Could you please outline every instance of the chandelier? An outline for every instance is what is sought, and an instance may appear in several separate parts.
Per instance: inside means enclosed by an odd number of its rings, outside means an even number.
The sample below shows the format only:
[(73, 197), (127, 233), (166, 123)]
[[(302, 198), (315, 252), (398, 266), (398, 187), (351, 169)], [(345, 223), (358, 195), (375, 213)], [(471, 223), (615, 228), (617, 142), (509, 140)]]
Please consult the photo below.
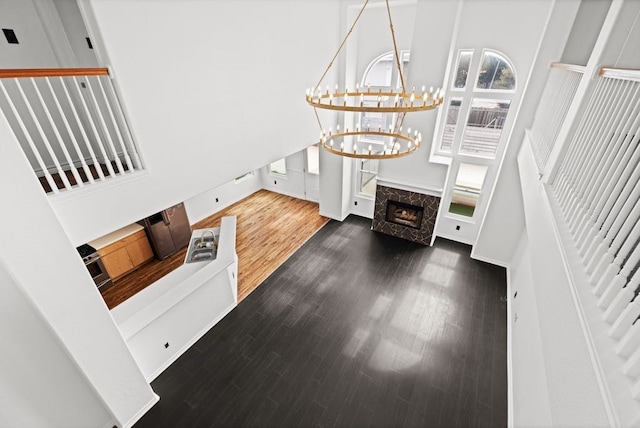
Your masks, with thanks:
[[(306, 90), (306, 100), (314, 109), (320, 129), (319, 143), (329, 152), (346, 157), (369, 159), (387, 159), (405, 156), (416, 151), (421, 146), (422, 134), (416, 130), (412, 132), (410, 128), (404, 131), (402, 125), (406, 113), (435, 109), (443, 103), (444, 91), (438, 88), (434, 91), (432, 87), (428, 91), (424, 85), (417, 93), (414, 85), (407, 91), (398, 52), (389, 4), (389, 0), (385, 0), (393, 45), (395, 62), (401, 86), (397, 91), (389, 88), (375, 90), (368, 86), (362, 89), (358, 84), (354, 89), (346, 88), (340, 91), (337, 84), (332, 91), (327, 85), (323, 90), (321, 84), (352, 32), (370, 0), (366, 0), (344, 39), (317, 84)], [(336, 111), (358, 113), (378, 113), (386, 116), (390, 114), (397, 114), (389, 128), (355, 125), (354, 129), (345, 128), (342, 132), (339, 125), (334, 128), (324, 129), (317, 112), (317, 108)], [(367, 140), (376, 142), (367, 144)]]

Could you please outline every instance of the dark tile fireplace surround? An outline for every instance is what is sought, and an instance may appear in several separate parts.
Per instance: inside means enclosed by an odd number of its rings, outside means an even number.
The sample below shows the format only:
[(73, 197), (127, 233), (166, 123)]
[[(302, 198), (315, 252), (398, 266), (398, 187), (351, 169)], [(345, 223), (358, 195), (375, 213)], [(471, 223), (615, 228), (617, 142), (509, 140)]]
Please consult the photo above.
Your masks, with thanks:
[(425, 245), (430, 245), (434, 229), (440, 201), (439, 197), (385, 186), (377, 184), (372, 230), (415, 242)]

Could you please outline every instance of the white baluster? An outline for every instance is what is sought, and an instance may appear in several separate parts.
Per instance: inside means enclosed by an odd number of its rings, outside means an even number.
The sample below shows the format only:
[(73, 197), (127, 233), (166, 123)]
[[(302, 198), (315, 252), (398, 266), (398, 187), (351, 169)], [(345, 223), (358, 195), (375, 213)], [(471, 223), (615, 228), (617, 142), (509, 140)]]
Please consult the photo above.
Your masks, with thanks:
[[(612, 262), (614, 255), (619, 259), (618, 264), (622, 263), (629, 253), (633, 245), (640, 237), (640, 223), (637, 222), (640, 217), (640, 201), (638, 201), (626, 219), (619, 219), (624, 221), (608, 249), (606, 254), (599, 254), (597, 251), (592, 254), (590, 259), (586, 260), (586, 272), (591, 275), (594, 271), (603, 272), (607, 265)], [(613, 236), (613, 233), (606, 235), (609, 237)], [(604, 246), (597, 248), (601, 251)]]
[(606, 251), (612, 248), (607, 249), (605, 243), (600, 243), (602, 244), (598, 245), (590, 260), (586, 260), (586, 272), (591, 275), (596, 276), (600, 276), (608, 265), (612, 263), (615, 257), (613, 251)]
[(615, 321), (612, 326), (609, 330), (609, 335), (616, 339), (620, 339), (629, 329), (634, 321), (640, 316), (640, 300), (636, 298), (635, 300), (628, 304), (624, 308), (621, 314)]
[[(602, 276), (597, 280), (596, 275), (592, 275), (590, 279), (590, 283), (595, 285), (593, 292), (596, 296), (601, 296), (602, 294), (609, 285), (611, 285), (620, 270), (620, 266), (614, 262), (608, 266)], [(626, 276), (621, 278), (622, 281), (626, 282)], [(621, 288), (624, 284), (619, 286)]]
[[(73, 161), (68, 151), (65, 143), (55, 122), (52, 117), (48, 107), (37, 87), (34, 79), (32, 79), (33, 84), (37, 91), (37, 96), (42, 105), (43, 109), (52, 129), (65, 158), (67, 164), (76, 182), (80, 186), (83, 184)], [(50, 83), (49, 78), (46, 77), (42, 79), (45, 81), (55, 105), (57, 106), (58, 111), (63, 119), (63, 121), (67, 127), (68, 132), (70, 132), (70, 128), (68, 126), (65, 115), (58, 101), (57, 96)], [(60, 174), (63, 174), (63, 182), (67, 190), (71, 188), (71, 185), (64, 171)]]
[(619, 292), (621, 290), (622, 290), (627, 281), (627, 279), (619, 275), (618, 275), (610, 285), (605, 289), (597, 303), (598, 307), (604, 310), (606, 310)]
[(123, 167), (113, 143), (109, 130), (107, 127), (103, 114), (91, 83), (91, 79), (87, 76), (87, 87), (92, 103), (93, 108), (96, 113), (97, 118), (100, 125), (99, 129), (107, 143), (107, 147), (112, 155), (113, 159), (111, 159), (107, 156), (104, 145), (99, 141), (100, 150), (105, 158), (105, 164), (111, 176), (114, 177), (116, 173), (115, 172), (111, 160), (115, 162), (119, 172), (123, 174)]
[[(119, 124), (116, 120), (113, 113), (111, 103), (105, 91), (100, 78), (96, 77), (101, 93), (106, 105), (106, 109), (114, 129), (117, 142), (118, 142), (125, 160), (125, 164), (126, 164), (129, 171), (133, 171), (133, 166), (128, 151), (126, 147), (121, 133)], [(121, 174), (125, 173), (123, 166), (119, 161), (119, 157), (116, 151), (115, 155), (117, 164), (119, 165)]]
[(577, 174), (576, 179), (577, 188), (576, 197), (567, 214), (571, 231), (575, 235), (578, 221), (585, 215), (590, 204), (589, 191), (596, 182), (595, 182), (603, 165), (602, 159), (604, 159), (608, 149), (611, 144), (611, 138), (607, 138), (608, 119), (614, 114), (616, 104), (613, 101), (620, 97), (621, 85), (617, 82), (613, 82), (611, 85), (615, 88), (606, 91), (603, 103), (596, 111), (589, 130), (586, 134), (586, 137), (590, 142), (593, 149), (586, 153)]
[(110, 98), (116, 105), (115, 110), (125, 141), (134, 169), (139, 170), (143, 168), (143, 166), (138, 154), (127, 122), (119, 103), (118, 97), (114, 89), (110, 79), (106, 79), (106, 86), (109, 92)]
[(633, 386), (631, 390), (632, 395), (636, 400), (640, 400), (640, 380), (637, 380)]
[(615, 350), (616, 354), (622, 357), (626, 358), (630, 356), (636, 349), (640, 349), (640, 322), (636, 322), (635, 324), (631, 325), (618, 344), (616, 345)]
[(635, 287), (632, 288), (630, 283), (628, 286), (619, 291), (619, 292), (605, 311), (603, 315), (603, 319), (608, 323), (612, 323), (619, 317), (626, 306), (630, 303), (634, 296)]
[[(82, 122), (79, 118), (77, 111), (67, 88), (66, 83), (63, 77), (59, 77), (60, 83), (61, 85), (70, 110), (72, 114), (84, 140), (84, 142), (90, 149), (91, 147), (88, 142), (88, 138)], [(75, 151), (81, 163), (85, 175), (90, 183), (94, 182), (93, 176), (87, 164), (83, 153), (79, 146), (79, 144), (73, 132), (69, 131)], [(92, 149), (89, 151), (95, 164), (98, 164)]]
[(627, 376), (636, 377), (640, 374), (640, 348), (634, 352), (623, 366), (623, 371)]
[[(60, 193), (55, 182), (39, 152), (34, 142), (32, 137), (24, 123), (5, 87), (1, 79), (0, 80), (0, 87), (12, 111), (29, 145), (39, 167), (43, 172), (45, 178), (54, 193)], [(14, 79), (17, 86), (21, 90), (18, 80)]]
[[(103, 161), (107, 161), (107, 156), (102, 143), (101, 138), (94, 121), (77, 79), (74, 75), (72, 78), (80, 101), (83, 108), (83, 117), (86, 117), (91, 129), (92, 133), (96, 140), (96, 143), (101, 152)], [(100, 179), (104, 181), (105, 177), (99, 161), (95, 153), (91, 140), (87, 137), (85, 143), (94, 163), (94, 167)], [(106, 162), (109, 167), (111, 162)], [(113, 175), (113, 169), (109, 170)]]

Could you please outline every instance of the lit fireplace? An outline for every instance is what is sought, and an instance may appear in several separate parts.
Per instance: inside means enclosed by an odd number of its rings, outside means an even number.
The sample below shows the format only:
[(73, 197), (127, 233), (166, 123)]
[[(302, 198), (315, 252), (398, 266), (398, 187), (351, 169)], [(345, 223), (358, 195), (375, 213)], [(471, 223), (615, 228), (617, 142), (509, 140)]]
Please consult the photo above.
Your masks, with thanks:
[(435, 224), (441, 197), (428, 194), (390, 187), (378, 183), (376, 187), (376, 195), (372, 225), (372, 230), (425, 245), (431, 245)]
[(421, 228), (424, 207), (420, 206), (415, 206), (395, 201), (387, 200), (386, 221), (417, 229)]

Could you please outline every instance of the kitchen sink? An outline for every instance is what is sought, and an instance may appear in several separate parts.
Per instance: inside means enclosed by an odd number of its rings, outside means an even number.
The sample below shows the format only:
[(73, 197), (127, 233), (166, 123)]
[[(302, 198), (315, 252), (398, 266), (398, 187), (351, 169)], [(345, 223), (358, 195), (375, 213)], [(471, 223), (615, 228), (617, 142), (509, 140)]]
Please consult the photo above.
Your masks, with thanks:
[(203, 237), (197, 237), (192, 239), (189, 245), (185, 263), (191, 263), (215, 260), (217, 253), (217, 248), (218, 244), (217, 240), (218, 236), (211, 236), (210, 234)]

